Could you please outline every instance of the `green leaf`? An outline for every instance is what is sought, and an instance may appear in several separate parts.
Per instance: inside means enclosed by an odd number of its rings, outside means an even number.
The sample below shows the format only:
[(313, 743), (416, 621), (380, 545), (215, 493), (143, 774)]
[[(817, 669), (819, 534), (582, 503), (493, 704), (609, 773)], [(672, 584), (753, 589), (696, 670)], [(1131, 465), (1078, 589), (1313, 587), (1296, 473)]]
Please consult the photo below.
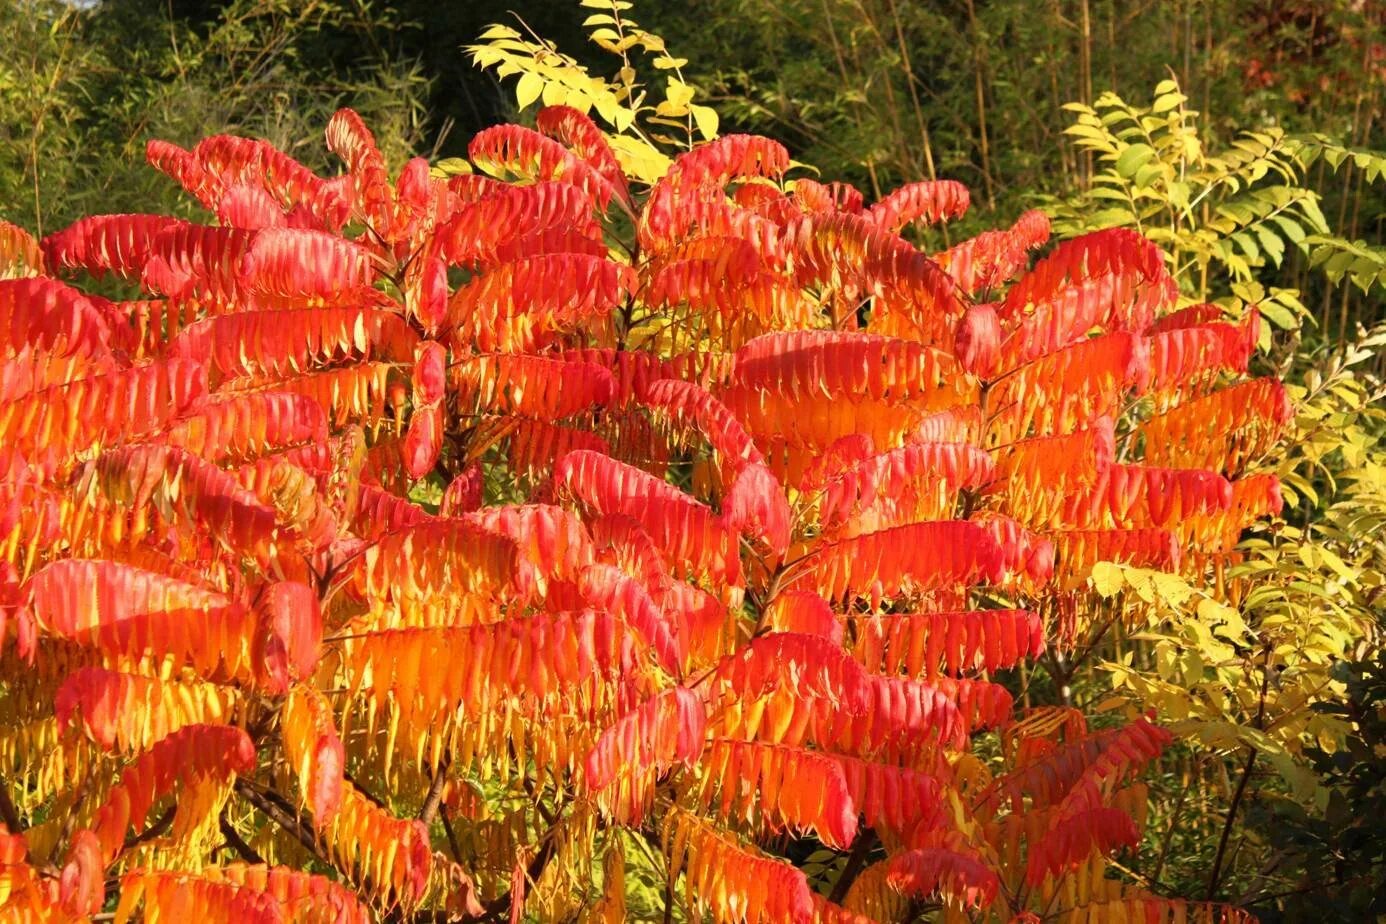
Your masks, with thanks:
[(1091, 580), (1095, 591), (1104, 598), (1111, 597), (1122, 589), (1125, 584), (1125, 577), (1120, 566), (1109, 562), (1098, 562), (1093, 565), (1091, 573)]
[(538, 99), (544, 90), (544, 81), (536, 72), (527, 71), (521, 75), (516, 88), (517, 105), (520, 110), (524, 110)]
[(717, 112), (711, 107), (696, 105), (691, 105), (690, 110), (698, 129), (704, 140), (711, 140), (717, 137), (719, 125), (719, 118)]
[(1151, 111), (1155, 113), (1162, 113), (1176, 108), (1188, 99), (1182, 93), (1174, 92), (1170, 92), (1162, 95), (1157, 98), (1154, 103)]
[(1157, 156), (1155, 150), (1147, 144), (1139, 143), (1128, 146), (1116, 159), (1115, 168), (1120, 175), (1128, 177), (1134, 176), (1137, 170)]
[(1262, 316), (1272, 324), (1281, 329), (1290, 330), (1298, 328), (1299, 323), (1291, 311), (1282, 305), (1274, 301), (1265, 301), (1258, 304), (1257, 307)]

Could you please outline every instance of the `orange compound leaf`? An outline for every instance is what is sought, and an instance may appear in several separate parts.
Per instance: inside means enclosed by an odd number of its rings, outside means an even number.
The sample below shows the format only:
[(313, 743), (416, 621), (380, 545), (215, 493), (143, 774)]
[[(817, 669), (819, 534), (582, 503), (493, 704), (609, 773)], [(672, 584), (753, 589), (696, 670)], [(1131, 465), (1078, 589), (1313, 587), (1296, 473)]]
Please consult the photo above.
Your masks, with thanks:
[(736, 476), (723, 500), (723, 518), (726, 525), (751, 539), (763, 542), (777, 561), (782, 559), (790, 544), (792, 515), (782, 485), (764, 464), (756, 463), (744, 467)]
[(555, 467), (554, 483), (578, 500), (596, 516), (618, 514), (633, 517), (651, 537), (670, 568), (679, 573), (703, 574), (731, 585), (739, 585), (741, 575), (738, 544), (735, 536), (710, 509), (671, 485), (639, 469), (595, 452), (577, 450), (562, 458)]
[(532, 578), (527, 568), (522, 567), (522, 556), (517, 541), (497, 532), (461, 519), (429, 519), (382, 536), (362, 556), (358, 577), (365, 592), (372, 597), (392, 596), (396, 599), (419, 599), (443, 593), (473, 594), (515, 592), (523, 596), (532, 591)]
[[(608, 678), (631, 671), (637, 662), (635, 639), (621, 620), (613, 614), (591, 610), (545, 613), (483, 625), (426, 629), (399, 629), (372, 633), (351, 648), (348, 673), (355, 689), (365, 689), (378, 708), (389, 698), (402, 719), (422, 726), (459, 707), (472, 716), (498, 707), (506, 700), (518, 698), (541, 703), (557, 692), (594, 677)], [(438, 652), (449, 653), (448, 671), (435, 669)]]
[[(394, 223), (388, 235), (398, 250), (423, 244), (426, 248), (433, 229), (443, 218), (451, 215), (456, 205), (455, 199), (449, 191), (446, 182), (432, 177), (427, 159), (416, 156), (408, 160), (399, 172), (394, 189), (396, 206)], [(414, 251), (415, 255), (421, 255), (422, 251)], [(410, 262), (418, 257), (410, 255)]]
[(898, 233), (907, 225), (917, 222), (931, 225), (960, 218), (970, 207), (970, 194), (966, 186), (954, 180), (910, 182), (896, 189), (865, 211), (865, 216), (887, 231)]
[(324, 443), (328, 437), (327, 419), (320, 405), (305, 396), (290, 393), (268, 391), (213, 398), (199, 405), (190, 414), (169, 427), (163, 436), (168, 445), (184, 449), (208, 461), (220, 464), (233, 464), (246, 462), (271, 452)]
[(1233, 496), (1232, 485), (1218, 473), (1202, 469), (1175, 469), (1133, 465), (1114, 464), (1107, 467), (1088, 490), (1066, 494), (1061, 513), (1046, 525), (1082, 528), (1132, 528), (1151, 527), (1174, 528), (1189, 518), (1229, 510)]
[(38, 242), (24, 229), (0, 218), (0, 280), (14, 279), (41, 275), (44, 270), (43, 252)]
[(937, 686), (906, 679), (868, 674), (867, 678), (866, 709), (856, 713), (816, 702), (809, 730), (811, 740), (843, 753), (895, 763), (917, 763), (924, 752), (935, 750), (939, 744), (958, 749), (965, 747), (969, 728), (967, 719), (952, 698)]
[(1055, 545), (1050, 539), (1031, 531), (1009, 516), (985, 512), (972, 520), (987, 530), (1003, 550), (1003, 566), (1006, 572), (1006, 583), (1032, 592), (1046, 585), (1055, 574)]
[(833, 479), (842, 475), (854, 466), (871, 458), (876, 452), (872, 435), (865, 433), (852, 433), (844, 436), (828, 445), (806, 465), (799, 482), (800, 492), (807, 493), (820, 490)]
[(1048, 242), (1050, 230), (1049, 220), (1042, 211), (1032, 210), (1024, 213), (1011, 228), (1003, 231), (985, 231), (975, 237), (934, 256), (935, 261), (955, 280), (964, 292), (975, 293), (993, 289), (1013, 277), (1026, 266), (1029, 252)]
[(871, 673), (904, 674), (911, 677), (933, 678), (942, 673), (957, 674), (997, 670), (1012, 667), (1027, 658), (1037, 657), (1044, 649), (1043, 621), (1036, 613), (1022, 610), (998, 609), (989, 610), (906, 614), (900, 613), (863, 615), (854, 619), (855, 635), (853, 654)]
[(267, 560), (274, 555), (273, 547), (279, 531), (277, 510), (261, 502), (257, 496), (240, 485), (235, 476), (183, 450), (156, 444), (142, 444), (108, 451), (95, 461), (96, 482), (111, 501), (138, 507), (151, 504), (206, 532), (209, 536), (229, 547)]
[(595, 225), (588, 227), (555, 226), (505, 239), (484, 255), (486, 267), (499, 266), (549, 254), (577, 254), (589, 257), (606, 259), (610, 257), (609, 247), (599, 238), (600, 229)]
[(375, 270), (370, 252), (360, 244), (327, 232), (293, 228), (269, 228), (257, 233), (242, 262), (241, 275), (247, 290), (265, 307), (297, 307), (354, 304), (371, 295)]
[(1141, 275), (1107, 273), (1063, 286), (1033, 306), (1033, 311), (1009, 327), (1000, 351), (998, 368), (1003, 371), (1010, 370), (1083, 340), (1095, 329), (1111, 332), (1126, 329), (1138, 333), (1151, 314), (1149, 310), (1132, 311), (1129, 307), (1151, 292)]
[(200, 875), (212, 881), (223, 882), (264, 893), (278, 902), (284, 909), (287, 921), (308, 924), (319, 922), (335, 924), (370, 924), (374, 917), (349, 888), (326, 877), (282, 866), (274, 867), (262, 865), (228, 864), (230, 865), (205, 868)]
[(333, 542), (337, 521), (322, 488), (331, 474), (332, 458), (330, 447), (325, 444), (315, 444), (276, 454), (240, 466), (232, 472), (235, 482), (273, 510), (281, 530), (309, 549), (321, 549)]
[(701, 779), (695, 798), (725, 820), (759, 824), (774, 832), (789, 830), (799, 834), (811, 833), (831, 849), (847, 849), (857, 834), (857, 814), (841, 763), (835, 757), (802, 748), (714, 737), (700, 761)]
[(943, 785), (935, 778), (925, 773), (842, 755), (833, 755), (831, 759), (841, 767), (850, 794), (850, 802), (861, 814), (870, 828), (902, 836), (920, 826), (934, 827), (944, 819)]
[(727, 407), (706, 390), (695, 383), (674, 379), (660, 379), (646, 384), (637, 397), (641, 404), (667, 415), (673, 426), (695, 428), (718, 453), (722, 465), (733, 475), (741, 471), (744, 466), (762, 463), (764, 459), (751, 437)]
[(126, 924), (136, 917), (136, 909), (143, 906), (138, 920), (152, 924), (197, 921), (209, 924), (286, 924), (290, 919), (282, 906), (273, 896), (258, 890), (190, 873), (136, 869), (122, 875), (120, 881), (120, 899), (114, 919), (119, 924)]
[(798, 248), (797, 277), (802, 286), (855, 284), (872, 294), (888, 294), (890, 300), (921, 333), (927, 334), (938, 320), (951, 325), (961, 315), (963, 307), (956, 284), (935, 262), (898, 237), (883, 230), (865, 217), (840, 214), (806, 220), (795, 228), (793, 244)]
[(303, 680), (311, 677), (320, 660), (323, 628), (321, 608), (316, 591), (307, 584), (296, 581), (282, 580), (263, 585), (255, 591), (254, 608), (262, 630), (256, 653), (266, 675), (264, 679), (267, 685), (276, 692), (287, 691), (290, 680)]
[[(541, 182), (523, 186), (504, 185), (489, 189), (477, 199), (468, 202), (437, 229), (435, 237), (440, 253), (449, 264), (473, 267), (513, 260), (532, 253), (524, 241), (544, 240), (535, 236), (549, 233), (563, 237), (573, 236), (601, 243), (601, 228), (593, 221), (594, 203), (579, 187), (564, 182)], [(577, 250), (569, 245), (564, 250)]]
[(797, 398), (736, 387), (722, 391), (719, 397), (753, 436), (767, 458), (767, 466), (786, 484), (801, 484), (808, 471), (824, 467), (819, 458), (823, 452), (849, 438), (869, 441), (871, 445), (888, 449), (900, 446), (921, 420), (921, 411), (909, 405), (868, 400), (854, 402), (820, 395)]
[(679, 580), (663, 580), (660, 586), (651, 587), (651, 594), (669, 619), (678, 629), (679, 644), (689, 655), (689, 668), (702, 668), (722, 657), (733, 645), (730, 613), (721, 600), (709, 593)]
[(312, 812), (314, 825), (320, 828), (332, 822), (341, 806), (344, 785), (345, 751), (336, 729), (330, 706), (320, 692), (310, 686), (296, 685), (291, 689), (280, 714), (280, 723), (285, 752), (296, 775), (301, 798)]
[(689, 239), (708, 238), (733, 238), (750, 243), (766, 267), (781, 273), (787, 268), (791, 246), (781, 225), (756, 212), (729, 202), (723, 188), (713, 184), (679, 184), (671, 182), (667, 173), (665, 178), (654, 187), (642, 210), (637, 230), (639, 243), (644, 252), (652, 255), (666, 253)]
[(209, 683), (166, 680), (89, 666), (81, 668), (67, 677), (55, 696), (55, 713), (60, 728), (78, 721), (86, 734), (105, 750), (132, 753), (148, 749), (155, 742), (191, 724), (225, 724), (231, 721), (240, 703), (240, 694), (233, 688)]
[(37, 351), (49, 357), (78, 357), (91, 360), (103, 360), (110, 357), (113, 317), (79, 291), (53, 279), (35, 277), (0, 280), (0, 350), (7, 359), (18, 356), (28, 350)]
[[(478, 510), (482, 505), (484, 490), (484, 470), (480, 462), (475, 462), (468, 466), (450, 482), (444, 492), (439, 504), (439, 515), (445, 517), (455, 517)], [(406, 502), (407, 506), (420, 509)]]
[(1000, 320), (993, 304), (985, 303), (968, 307), (954, 328), (953, 351), (961, 368), (967, 372), (986, 379), (993, 378), (999, 361), (1003, 334)]
[(1116, 456), (1115, 427), (1112, 417), (1100, 417), (1087, 428), (1070, 433), (1039, 437), (1013, 442), (999, 447), (994, 451), (998, 480), (1006, 482), (1012, 505), (1028, 505), (1044, 494), (1070, 491), (1075, 488), (1094, 485), (1107, 468), (1114, 464)]
[(995, 387), (992, 397), (1004, 420), (1000, 432), (1012, 438), (1023, 438), (1033, 428), (1038, 436), (1084, 427), (1099, 418), (1120, 413), (1127, 390), (1143, 391), (1149, 382), (1149, 347), (1144, 337), (1123, 331), (1086, 340), (1040, 358), (1000, 380)]
[(508, 173), (523, 181), (559, 181), (571, 184), (580, 189), (604, 210), (617, 191), (609, 178), (595, 167), (568, 150), (557, 141), (526, 127), (513, 124), (503, 124), (484, 129), (473, 136), (468, 146), (468, 155), (472, 162), (485, 173), (503, 179)]
[(384, 419), (386, 391), (390, 374), (396, 367), (390, 362), (361, 361), (353, 365), (275, 379), (261, 380), (256, 377), (234, 379), (222, 384), (221, 393), (267, 391), (289, 392), (310, 398), (318, 404), (327, 415), (333, 429), (340, 429), (354, 423), (369, 424)]
[[(58, 896), (63, 912), (80, 917), (86, 917), (98, 913), (104, 903), (104, 871), (105, 865), (100, 842), (92, 831), (82, 830), (74, 834), (68, 852), (69, 859), (61, 872), (58, 887)], [(14, 913), (17, 909), (7, 902), (4, 910)], [(35, 919), (46, 922), (55, 919), (45, 915)], [(45, 910), (51, 913), (54, 909), (50, 906)], [(16, 921), (25, 921), (24, 917), (17, 917)]]
[(802, 871), (783, 860), (769, 858), (743, 846), (734, 835), (717, 827), (686, 810), (675, 808), (667, 814), (662, 834), (663, 850), (669, 858), (669, 875), (672, 882), (684, 873), (689, 902), (712, 913), (713, 919), (724, 924), (810, 924), (814, 914), (813, 893)]
[(614, 392), (614, 383), (610, 372), (595, 364), (528, 354), (495, 353), (471, 357), (456, 364), (450, 372), (459, 411), (465, 415), (481, 413), (511, 414), (548, 420), (567, 417), (610, 401)]
[(1196, 327), (1217, 322), (1227, 322), (1228, 318), (1223, 308), (1212, 303), (1203, 303), (1189, 306), (1172, 312), (1156, 320), (1146, 329), (1146, 333), (1151, 336), (1184, 328)]
[(693, 692), (682, 687), (676, 687), (658, 694), (624, 715), (602, 732), (585, 758), (581, 786), (607, 802), (607, 811), (621, 819), (634, 820), (643, 814), (638, 805), (621, 803), (619, 786), (624, 780), (637, 784), (650, 775), (660, 775), (677, 765), (691, 766), (704, 751), (706, 718), (704, 704)]
[(662, 183), (679, 184), (708, 184), (725, 185), (733, 180), (755, 177), (775, 178), (781, 175), (789, 168), (790, 160), (787, 148), (774, 140), (759, 136), (740, 134), (728, 134), (686, 152), (677, 157)]
[(790, 298), (783, 283), (777, 284), (777, 280), (753, 243), (736, 237), (715, 235), (698, 237), (680, 243), (651, 260), (642, 275), (645, 282), (640, 298), (647, 306), (658, 307), (686, 304), (702, 312), (716, 312), (727, 318), (748, 314), (765, 322), (786, 315), (787, 306), (776, 303)]
[(807, 555), (796, 568), (786, 587), (812, 589), (830, 601), (864, 597), (877, 600), (908, 592), (980, 583), (998, 583), (1005, 578), (1005, 551), (986, 528), (973, 522), (955, 520), (924, 522), (895, 527), (823, 545)]
[(788, 194), (776, 186), (766, 182), (749, 182), (737, 185), (731, 192), (730, 198), (736, 205), (769, 219), (783, 227), (806, 215), (819, 214), (830, 214), (837, 211), (826, 188), (817, 183), (817, 189), (806, 187), (804, 191), (795, 192), (802, 181), (796, 180), (785, 184), (789, 190)]
[(814, 396), (856, 401), (866, 398), (889, 401), (907, 401), (944, 393), (964, 398), (970, 391), (953, 358), (943, 351), (908, 341), (864, 333), (825, 331), (796, 331), (766, 335), (751, 341), (737, 351), (733, 379), (734, 385), (791, 398)]
[(435, 248), (430, 247), (416, 253), (404, 270), (403, 299), (407, 315), (420, 326), (427, 336), (437, 336), (446, 315), (449, 293), (446, 262), (434, 254)]
[(1132, 529), (1051, 530), (1044, 533), (1055, 545), (1056, 574), (1062, 575), (1067, 583), (1085, 579), (1094, 564), (1100, 560), (1166, 571), (1176, 571), (1183, 558), (1174, 531), (1160, 528), (1139, 528)]
[(404, 363), (413, 358), (419, 339), (401, 314), (385, 308), (319, 308), (253, 311), (208, 318), (189, 325), (169, 344), (170, 353), (206, 360), (221, 377), (252, 376), (285, 376), (343, 360), (370, 357)]
[(286, 218), (283, 208), (267, 190), (256, 186), (237, 185), (229, 188), (214, 208), (219, 222), (222, 226), (251, 231), (256, 231), (270, 227), (278, 227), (286, 225)]
[(988, 908), (994, 901), (1001, 886), (997, 875), (975, 851), (960, 845), (923, 847), (898, 853), (888, 860), (887, 881), (891, 888), (908, 897), (923, 898), (938, 896), (949, 902), (972, 908)]
[(1140, 771), (1174, 740), (1168, 731), (1141, 718), (1123, 727), (1098, 731), (1071, 743), (1064, 743), (994, 781), (984, 795), (978, 810), (991, 815), (1007, 804), (1015, 814), (1024, 811), (1027, 800), (1031, 809), (1041, 809), (1062, 804), (1075, 809), (1089, 807)]
[(208, 184), (206, 190), (189, 189), (201, 199), (204, 195), (216, 201), (223, 200), (231, 188), (243, 185), (261, 188), (268, 192), (285, 208), (295, 207), (322, 224), (338, 230), (346, 221), (350, 212), (349, 197), (341, 195), (341, 183), (322, 179), (294, 159), (264, 140), (226, 135), (214, 135), (201, 140), (192, 150), (193, 157), (203, 172), (202, 177)]
[(1257, 474), (1243, 477), (1231, 482), (1231, 500), (1225, 509), (1207, 514), (1193, 516), (1181, 522), (1178, 527), (1179, 536), (1192, 538), (1199, 550), (1216, 554), (1230, 553), (1241, 538), (1242, 530), (1257, 520), (1280, 515), (1283, 507), (1283, 499), (1279, 478), (1270, 474)]
[(1179, 468), (1204, 468), (1235, 477), (1272, 447), (1294, 415), (1294, 409), (1282, 382), (1272, 378), (1261, 378), (1244, 382), (1199, 398), (1187, 401), (1142, 423), (1136, 433), (1144, 439), (1146, 464)]
[(39, 451), (59, 459), (99, 444), (138, 437), (159, 428), (164, 422), (185, 412), (207, 393), (206, 369), (200, 363), (175, 359), (79, 378), (67, 384), (52, 386), (0, 404), (0, 443), (29, 455)]
[(335, 862), (345, 870), (360, 876), (372, 885), (384, 903), (411, 906), (423, 897), (432, 867), (431, 844), (426, 826), (420, 821), (397, 818), (366, 798), (350, 782), (343, 782), (341, 808), (322, 834)]
[(766, 607), (762, 617), (763, 624), (772, 631), (821, 636), (840, 645), (843, 640), (843, 626), (825, 599), (811, 591), (797, 590), (788, 590), (777, 594)]
[(347, 525), (348, 530), (359, 538), (372, 542), (377, 541), (388, 534), (438, 519), (406, 498), (391, 493), (375, 485), (362, 483), (359, 487), (359, 501), (354, 516)]
[(1174, 328), (1150, 335), (1151, 367), (1151, 390), (1157, 392), (1169, 391), (1190, 384), (1197, 384), (1213, 377), (1219, 372), (1245, 373), (1257, 345), (1260, 326), (1260, 314), (1252, 308), (1240, 324), (1214, 323)]
[(345, 162), (353, 180), (353, 213), (379, 234), (388, 238), (394, 222), (394, 192), (383, 157), (377, 146), (373, 136), (358, 114), (344, 107), (334, 114), (326, 129), (326, 145)]
[(511, 469), (537, 480), (549, 477), (556, 461), (574, 451), (589, 451), (607, 455), (612, 451), (610, 445), (599, 436), (583, 429), (551, 423), (535, 418), (512, 418), (506, 422), (509, 435), (507, 456)]
[(462, 516), (461, 521), (513, 541), (518, 549), (521, 560), (529, 565), (541, 588), (544, 581), (552, 579), (576, 579), (584, 569), (595, 561), (594, 547), (587, 529), (576, 515), (560, 507), (543, 504), (488, 506)]
[(608, 370), (612, 375), (615, 385), (613, 404), (623, 406), (638, 401), (654, 382), (664, 379), (689, 381), (709, 390), (729, 375), (733, 358), (730, 354), (702, 351), (666, 359), (642, 351), (589, 348), (569, 350), (555, 355), (567, 361), (592, 363)]
[(953, 702), (970, 732), (998, 727), (1010, 718), (1014, 701), (1012, 696), (1003, 685), (982, 680), (935, 677), (929, 684)]
[(832, 902), (815, 892), (812, 897), (814, 908), (813, 924), (879, 924), (875, 919)]
[(849, 184), (837, 181), (823, 184), (809, 178), (803, 177), (793, 181), (793, 201), (804, 213), (829, 213), (838, 211), (853, 214), (860, 214), (863, 210), (864, 200), (861, 192)]
[(182, 224), (164, 230), (154, 237), (140, 275), (141, 286), (147, 291), (183, 300), (207, 301), (226, 309), (249, 298), (241, 276), (241, 266), (256, 237), (256, 233), (227, 227), (215, 227), (193, 224)]
[(678, 626), (670, 621), (642, 583), (628, 575), (614, 564), (592, 563), (583, 567), (577, 579), (576, 589), (583, 603), (612, 613), (622, 619), (653, 652), (659, 665), (672, 676), (680, 674), (685, 653), (678, 637)]
[(975, 446), (964, 443), (914, 443), (886, 453), (872, 456), (854, 464), (826, 483), (820, 504), (820, 520), (825, 530), (834, 531), (866, 511), (882, 514), (887, 522), (947, 515), (959, 491), (979, 488), (995, 478), (995, 467), (989, 454)]
[(158, 139), (151, 139), (145, 143), (145, 160), (153, 167), (175, 181), (200, 202), (204, 208), (215, 211), (223, 183), (219, 178), (209, 173), (205, 166), (190, 151), (170, 142)]
[(855, 679), (862, 685), (861, 708), (835, 694), (824, 694), (821, 689), (799, 690), (786, 683), (764, 690), (753, 690), (741, 701), (722, 700), (714, 722), (718, 733), (740, 739), (795, 746), (810, 744), (839, 753), (914, 766), (941, 743), (953, 747), (965, 746), (968, 727), (963, 715), (948, 696), (931, 685), (898, 678), (864, 675)]
[[(123, 848), (126, 833), (131, 827), (142, 831), (152, 806), (180, 786), (186, 793), (208, 783), (223, 784), (230, 782), (235, 776), (252, 772), (256, 765), (256, 750), (249, 736), (242, 730), (231, 726), (194, 724), (186, 726), (160, 740), (126, 766), (107, 800), (96, 813), (92, 827), (102, 847), (102, 859), (107, 865)], [(186, 837), (205, 816), (218, 810), (226, 794), (221, 792), (210, 802), (201, 792), (194, 796), (180, 801), (172, 832), (175, 839)]]
[(946, 408), (921, 417), (906, 438), (906, 442), (959, 442), (980, 444), (984, 434), (984, 426), (982, 410), (976, 403)]
[(715, 668), (714, 676), (721, 687), (723, 698), (734, 697), (744, 702), (758, 699), (781, 688), (793, 691), (796, 701), (815, 697), (851, 713), (857, 713), (866, 708), (871, 694), (868, 675), (841, 647), (822, 637), (795, 633), (769, 633), (757, 636), (721, 661)]
[(498, 265), (458, 288), (447, 305), (447, 323), (452, 329), (452, 341), (458, 346), (487, 351), (525, 350), (531, 348), (553, 333), (582, 323), (602, 320), (625, 301), (637, 282), (632, 268), (589, 253), (542, 253)]
[(544, 106), (536, 116), (536, 127), (539, 132), (566, 145), (581, 159), (603, 177), (620, 200), (629, 204), (631, 199), (624, 173), (614, 152), (602, 131), (587, 115), (570, 106)]
[(1113, 327), (1128, 330), (1144, 330), (1163, 308), (1173, 305), (1178, 296), (1177, 285), (1169, 273), (1162, 253), (1157, 245), (1130, 229), (1114, 228), (1095, 232), (1062, 242), (1008, 290), (1000, 308), (1003, 319), (1014, 320), (1025, 314), (1028, 307), (1054, 298), (1063, 286), (1076, 284), (1108, 274), (1131, 276), (1140, 282), (1127, 290), (1136, 296), (1135, 302), (1118, 313), (1125, 321)]
[(410, 416), (407, 430), (401, 452), (405, 473), (413, 480), (421, 479), (434, 469), (441, 454), (446, 420), (444, 409), (437, 405), (416, 408)]
[(1026, 864), (1026, 882), (1033, 887), (1041, 886), (1046, 879), (1080, 867), (1094, 855), (1107, 855), (1122, 847), (1134, 848), (1140, 842), (1140, 834), (1132, 818), (1119, 808), (1099, 808), (1088, 809), (1058, 820), (1029, 851)]
[(256, 629), (255, 617), (250, 611), (222, 594), (159, 574), (116, 562), (68, 559), (51, 563), (33, 575), (25, 586), (29, 609), (43, 632), (99, 649), (108, 655), (136, 662), (145, 657), (172, 658), (175, 666), (190, 663), (203, 677), (246, 676), (254, 674), (251, 651)]
[(119, 214), (90, 216), (44, 238), (41, 243), (46, 265), (52, 273), (65, 269), (82, 269), (98, 277), (109, 271), (126, 278), (137, 278), (151, 255), (153, 242), (160, 233), (173, 228), (185, 227), (190, 224), (180, 219), (159, 215)]

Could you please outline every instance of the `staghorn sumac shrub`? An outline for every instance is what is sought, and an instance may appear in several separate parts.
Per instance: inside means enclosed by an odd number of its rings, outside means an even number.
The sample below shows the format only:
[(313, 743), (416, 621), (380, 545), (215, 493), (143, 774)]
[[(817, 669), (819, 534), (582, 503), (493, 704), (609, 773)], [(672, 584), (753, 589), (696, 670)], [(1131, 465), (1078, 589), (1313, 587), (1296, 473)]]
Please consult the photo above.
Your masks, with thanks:
[[(905, 225), (961, 215), (968, 193), (955, 182), (909, 185), (867, 209), (854, 189), (786, 178), (788, 153), (767, 139), (730, 135), (684, 153), (650, 189), (630, 182), (599, 129), (574, 110), (546, 109), (538, 126), (490, 128), (472, 141), (471, 159), (488, 173), (436, 178), (419, 158), (392, 174), (358, 116), (341, 110), (325, 133), (347, 172), (321, 178), (261, 141), (217, 136), (189, 150), (152, 142), (149, 159), (209, 209), (205, 224), (152, 215), (91, 216), (40, 241), (1, 225), (3, 588), (0, 714), (5, 915), (18, 920), (75, 920), (114, 907), (117, 918), (235, 920), (623, 919), (628, 863), (653, 864), (686, 914), (722, 921), (897, 921), (935, 905), (948, 919), (1237, 920), (1239, 911), (1152, 895), (1109, 872), (1107, 857), (1139, 842), (1146, 795), (1140, 773), (1172, 740), (1149, 716), (1094, 727), (1071, 705), (1019, 710), (996, 674), (1070, 645), (1102, 604), (1088, 577), (1098, 561), (1180, 571), (1191, 581), (1219, 571), (1245, 525), (1278, 507), (1276, 480), (1255, 471), (1288, 417), (1280, 383), (1245, 378), (1258, 323), (1180, 301), (1158, 249), (1131, 231), (1105, 231), (1061, 243), (1030, 266), (1049, 229), (1039, 213), (930, 257), (898, 236)], [(115, 303), (79, 289), (83, 275), (114, 274), (143, 290), (140, 299)], [(982, 759), (969, 741), (999, 728), (999, 759)], [(837, 857), (806, 874), (805, 847)]]

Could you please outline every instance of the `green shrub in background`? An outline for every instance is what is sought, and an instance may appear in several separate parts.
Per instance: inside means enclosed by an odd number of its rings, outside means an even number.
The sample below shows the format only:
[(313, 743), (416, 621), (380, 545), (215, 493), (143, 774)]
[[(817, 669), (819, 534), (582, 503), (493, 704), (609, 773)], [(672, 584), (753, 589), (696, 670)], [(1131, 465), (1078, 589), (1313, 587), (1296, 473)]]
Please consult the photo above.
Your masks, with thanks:
[[(9, 219), (41, 233), (62, 226), (84, 213), (187, 209), (143, 162), (144, 143), (153, 136), (189, 144), (209, 134), (231, 132), (262, 136), (318, 168), (321, 126), (338, 106), (348, 101), (371, 121), (386, 153), (397, 159), (424, 146), (426, 77), (400, 50), (384, 43), (399, 25), (387, 8), (332, 0), (242, 0), (220, 5), (205, 23), (172, 16), (160, 3), (122, 2), (81, 5), (52, 0), (11, 0), (0, 4), (0, 176), (0, 200)], [(349, 42), (356, 52), (351, 67), (334, 65), (325, 51), (333, 43)]]

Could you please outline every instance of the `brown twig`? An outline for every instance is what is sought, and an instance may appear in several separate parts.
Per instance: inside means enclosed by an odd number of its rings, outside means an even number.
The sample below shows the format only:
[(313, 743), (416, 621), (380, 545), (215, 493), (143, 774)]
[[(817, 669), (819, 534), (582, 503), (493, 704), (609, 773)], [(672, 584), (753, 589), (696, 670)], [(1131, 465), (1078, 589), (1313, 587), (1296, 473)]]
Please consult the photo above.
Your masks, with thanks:
[(143, 831), (137, 834), (127, 837), (124, 843), (124, 849), (128, 850), (138, 845), (157, 838), (161, 836), (171, 828), (176, 814), (176, 804), (172, 804), (162, 813), (156, 821)]
[(846, 896), (850, 887), (865, 866), (867, 858), (879, 841), (874, 829), (868, 828), (858, 834), (843, 871), (829, 896), (830, 901), (840, 904)]
[(0, 817), (11, 834), (19, 834), (23, 829), (17, 809), (8, 792), (8, 787), (4, 780), (0, 780)]
[(438, 766), (422, 806), (418, 817), (426, 826), (431, 824), (441, 807), (443, 794), (447, 780), (447, 772), (450, 766), (450, 758), (445, 756)]
[(303, 819), (294, 813), (282, 796), (249, 780), (243, 778), (236, 781), (235, 791), (272, 821), (291, 835), (314, 856), (325, 863), (329, 862), (322, 852), (318, 840), (311, 827), (305, 824)]
[(229, 820), (226, 809), (224, 807), (219, 819), (219, 829), (226, 841), (226, 846), (230, 847), (245, 862), (258, 865), (264, 863), (264, 859), (241, 837)]

